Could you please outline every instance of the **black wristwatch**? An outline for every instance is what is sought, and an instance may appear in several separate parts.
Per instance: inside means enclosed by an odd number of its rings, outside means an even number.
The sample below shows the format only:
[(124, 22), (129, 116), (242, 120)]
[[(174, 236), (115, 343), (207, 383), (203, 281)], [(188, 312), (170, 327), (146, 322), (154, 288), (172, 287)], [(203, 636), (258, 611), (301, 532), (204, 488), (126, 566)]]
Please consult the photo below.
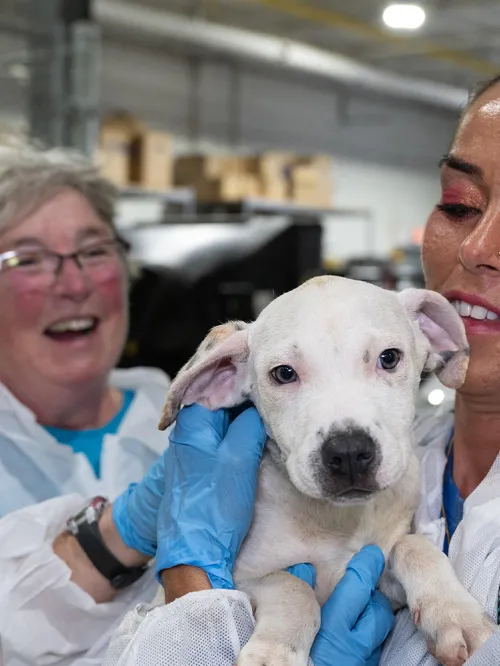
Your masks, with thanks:
[(140, 578), (148, 568), (148, 564), (138, 567), (127, 567), (122, 564), (105, 545), (99, 529), (98, 522), (109, 503), (105, 497), (97, 496), (92, 499), (80, 512), (67, 521), (67, 529), (73, 534), (88, 557), (98, 571), (109, 581), (113, 588), (118, 589), (126, 588)]

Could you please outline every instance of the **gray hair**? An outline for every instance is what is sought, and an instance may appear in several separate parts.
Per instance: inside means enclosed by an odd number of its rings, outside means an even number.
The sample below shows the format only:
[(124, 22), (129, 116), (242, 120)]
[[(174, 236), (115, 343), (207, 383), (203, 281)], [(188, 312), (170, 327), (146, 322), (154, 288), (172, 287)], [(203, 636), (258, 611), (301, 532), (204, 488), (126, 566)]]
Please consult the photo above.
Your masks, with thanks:
[(98, 168), (82, 155), (73, 151), (57, 148), (47, 150), (19, 142), (10, 142), (0, 145), (0, 233), (19, 222), (61, 191), (69, 188), (78, 192), (85, 197), (101, 220), (115, 232), (114, 217), (114, 208), (118, 192), (116, 188), (100, 174)]

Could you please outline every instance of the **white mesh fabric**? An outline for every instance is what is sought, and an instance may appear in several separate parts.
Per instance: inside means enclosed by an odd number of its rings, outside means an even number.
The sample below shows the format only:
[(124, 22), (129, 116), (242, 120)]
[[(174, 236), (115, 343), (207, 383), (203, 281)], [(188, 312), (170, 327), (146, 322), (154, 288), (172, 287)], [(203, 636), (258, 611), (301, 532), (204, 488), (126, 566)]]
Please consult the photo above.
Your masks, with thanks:
[[(144, 603), (128, 613), (111, 641), (103, 666), (234, 666), (240, 651), (252, 635), (255, 624), (250, 603), (246, 595), (235, 591), (213, 590), (189, 594), (168, 605), (153, 606)], [(308, 666), (314, 666), (309, 658)]]
[(234, 591), (211, 590), (189, 594), (168, 605), (154, 607), (144, 604), (129, 612), (112, 639), (103, 666), (233, 666), (240, 651), (253, 632), (254, 622), (249, 599), (242, 593)]
[[(416, 630), (408, 610), (404, 609), (398, 615), (395, 626), (385, 645), (379, 666), (436, 666), (438, 662), (427, 652), (426, 644), (422, 634)], [(500, 633), (492, 637), (469, 659), (465, 662), (464, 666), (495, 666), (500, 664)]]

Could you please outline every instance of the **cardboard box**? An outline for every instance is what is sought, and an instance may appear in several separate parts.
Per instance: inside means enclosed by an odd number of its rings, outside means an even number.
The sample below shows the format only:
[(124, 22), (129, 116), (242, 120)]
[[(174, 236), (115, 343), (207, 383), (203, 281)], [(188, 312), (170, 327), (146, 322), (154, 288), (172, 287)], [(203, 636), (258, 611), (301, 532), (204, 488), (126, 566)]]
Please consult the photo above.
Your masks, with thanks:
[(142, 124), (135, 116), (128, 114), (114, 114), (108, 116), (102, 121), (100, 129), (99, 144), (96, 157), (102, 174), (118, 187), (123, 187), (130, 184), (130, 147), (134, 138), (142, 129)]
[(228, 173), (220, 178), (209, 180), (201, 180), (193, 185), (198, 199), (203, 202), (235, 202), (247, 198), (253, 198), (259, 196), (259, 185), (257, 180), (251, 175), (240, 173)]
[(260, 198), (269, 199), (270, 201), (281, 202), (288, 200), (288, 188), (286, 180), (283, 178), (273, 180), (269, 179), (259, 181), (259, 193), (258, 195)]
[(258, 155), (245, 157), (230, 155), (187, 155), (176, 160), (174, 172), (174, 183), (182, 187), (191, 187), (196, 191), (198, 199), (205, 202), (236, 201), (247, 198), (265, 198), (277, 202), (290, 200), (307, 206), (330, 207), (332, 198), (331, 159), (324, 155), (299, 156), (289, 152), (268, 151)]
[(195, 181), (205, 180), (209, 181), (220, 178), (227, 175), (241, 174), (245, 174), (244, 160), (238, 156), (224, 155), (213, 155), (209, 156), (199, 155), (186, 155), (176, 159), (174, 169), (174, 181), (177, 186), (189, 186)]
[(172, 188), (173, 178), (173, 168), (171, 146), (171, 138), (169, 134), (159, 131), (145, 130), (134, 137), (130, 149), (130, 182), (147, 190), (164, 191)]
[(332, 166), (331, 157), (320, 155), (298, 158), (292, 165), (288, 175), (289, 195), (294, 202), (299, 204), (317, 207), (331, 207), (333, 195), (332, 188)]
[(292, 164), (295, 157), (293, 153), (285, 152), (276, 152), (268, 151), (256, 156), (246, 159), (246, 167), (248, 172), (254, 174), (259, 182), (259, 196), (274, 201), (284, 201), (288, 199), (288, 175)]

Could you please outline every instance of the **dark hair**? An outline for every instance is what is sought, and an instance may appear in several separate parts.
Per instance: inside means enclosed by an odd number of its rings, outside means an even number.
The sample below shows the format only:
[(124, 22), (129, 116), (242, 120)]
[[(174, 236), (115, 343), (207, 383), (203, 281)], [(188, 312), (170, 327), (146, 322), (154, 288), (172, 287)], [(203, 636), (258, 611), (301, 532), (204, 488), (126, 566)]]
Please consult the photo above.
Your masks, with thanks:
[(468, 110), (472, 104), (473, 104), (485, 93), (497, 84), (500, 83), (500, 73), (499, 73), (489, 79), (479, 82), (471, 89), (468, 96), (468, 100), (464, 111)]
[(500, 83), (500, 73), (488, 79), (479, 82), (472, 87), (469, 92), (467, 101), (463, 107), (456, 125), (454, 133), (451, 142), (451, 146), (455, 141), (456, 136), (466, 114), (474, 103), (491, 88)]

